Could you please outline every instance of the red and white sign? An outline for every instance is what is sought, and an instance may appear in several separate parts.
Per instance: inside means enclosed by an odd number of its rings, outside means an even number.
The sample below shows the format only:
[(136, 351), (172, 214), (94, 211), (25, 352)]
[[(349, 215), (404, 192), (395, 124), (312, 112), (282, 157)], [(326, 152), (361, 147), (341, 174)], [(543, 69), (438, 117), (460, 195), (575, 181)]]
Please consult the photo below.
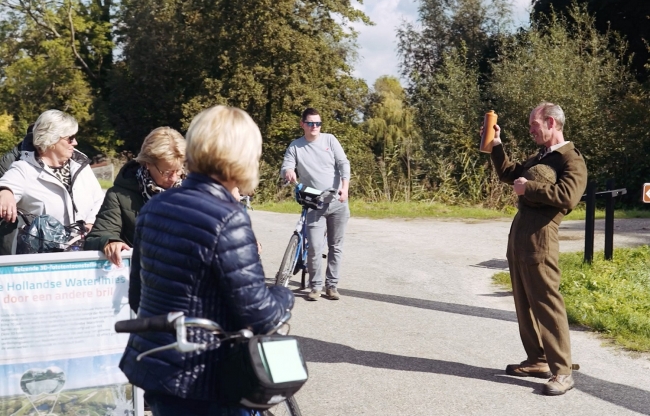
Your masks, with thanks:
[(643, 189), (643, 202), (646, 203), (650, 203), (650, 183), (645, 183)]

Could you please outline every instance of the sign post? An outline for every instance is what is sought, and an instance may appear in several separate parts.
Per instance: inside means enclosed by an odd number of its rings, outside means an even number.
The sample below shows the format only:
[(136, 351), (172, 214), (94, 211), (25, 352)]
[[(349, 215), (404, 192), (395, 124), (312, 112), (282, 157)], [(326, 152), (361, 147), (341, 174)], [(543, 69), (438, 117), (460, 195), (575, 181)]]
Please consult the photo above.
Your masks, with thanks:
[(130, 263), (130, 253), (124, 253), (124, 266), (119, 268), (112, 264), (99, 252), (69, 252), (0, 257), (0, 415), (37, 415), (56, 414), (62, 416), (85, 415), (143, 415), (142, 405), (118, 366), (128, 335), (115, 333), (113, 328), (115, 321), (129, 319), (131, 315), (127, 300)]
[(645, 183), (643, 187), (643, 202), (646, 203), (650, 203), (650, 183)]

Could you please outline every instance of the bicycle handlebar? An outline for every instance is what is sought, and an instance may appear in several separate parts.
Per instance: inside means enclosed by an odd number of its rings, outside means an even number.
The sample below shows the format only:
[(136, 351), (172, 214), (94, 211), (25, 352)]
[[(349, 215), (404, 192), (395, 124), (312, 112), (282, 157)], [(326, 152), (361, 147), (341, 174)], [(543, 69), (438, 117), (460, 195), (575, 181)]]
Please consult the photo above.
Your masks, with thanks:
[[(245, 329), (233, 332), (227, 332), (217, 323), (211, 320), (202, 318), (185, 317), (183, 312), (171, 312), (164, 315), (115, 322), (115, 331), (119, 333), (132, 333), (155, 332), (175, 333), (177, 341), (173, 343), (138, 354), (137, 361), (148, 355), (165, 350), (174, 349), (183, 353), (204, 350), (213, 345), (217, 347), (225, 340), (241, 338), (250, 338), (254, 335), (252, 331)], [(187, 341), (187, 327), (197, 327), (208, 331), (217, 336), (217, 341), (211, 344), (203, 343), (193, 343)], [(280, 320), (268, 334), (280, 333), (282, 328), (288, 327), (287, 321), (291, 318), (291, 313), (287, 310)]]
[(176, 333), (176, 329), (174, 323), (178, 313), (171, 312), (170, 314), (155, 316), (147, 318), (141, 318), (115, 322), (115, 331), (119, 333), (131, 333), (154, 332)]

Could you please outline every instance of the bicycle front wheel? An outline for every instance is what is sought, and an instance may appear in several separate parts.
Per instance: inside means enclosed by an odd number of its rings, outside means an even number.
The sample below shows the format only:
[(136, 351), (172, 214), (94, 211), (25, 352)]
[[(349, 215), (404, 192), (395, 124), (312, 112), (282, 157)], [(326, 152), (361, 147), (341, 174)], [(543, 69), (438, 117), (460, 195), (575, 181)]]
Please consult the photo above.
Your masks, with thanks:
[(276, 281), (275, 285), (287, 287), (291, 277), (293, 274), (297, 258), (297, 254), (299, 250), (299, 236), (294, 233), (291, 237), (288, 245), (286, 249), (278, 272), (276, 276)]
[(274, 407), (264, 412), (262, 416), (302, 416), (294, 395), (288, 399)]

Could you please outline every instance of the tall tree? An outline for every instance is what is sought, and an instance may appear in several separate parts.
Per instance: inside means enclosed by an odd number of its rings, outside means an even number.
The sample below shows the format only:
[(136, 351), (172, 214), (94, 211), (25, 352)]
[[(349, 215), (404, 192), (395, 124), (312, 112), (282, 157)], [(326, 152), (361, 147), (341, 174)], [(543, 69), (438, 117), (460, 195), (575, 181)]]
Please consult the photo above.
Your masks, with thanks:
[(633, 77), (623, 57), (624, 45), (609, 34), (602, 34), (596, 29), (593, 16), (586, 13), (585, 7), (574, 6), (568, 17), (556, 16), (542, 27), (534, 26), (532, 30), (515, 38), (504, 49), (500, 60), (494, 64), (492, 79), (486, 94), (499, 114), (499, 122), (509, 149), (523, 149), (526, 154), (535, 150), (535, 144), (529, 139), (527, 121), (530, 110), (543, 99), (563, 106), (567, 119), (564, 130), (565, 137), (575, 143), (585, 156), (591, 179), (603, 182), (613, 176), (621, 183), (640, 190), (641, 173), (650, 174), (650, 165), (639, 152), (650, 145), (650, 130), (644, 122), (647, 118), (647, 96)]
[[(354, 51), (355, 34), (346, 24), (355, 21), (370, 22), (365, 15), (351, 6), (350, 1), (320, 0), (245, 0), (225, 1), (189, 0), (130, 0), (122, 3), (124, 58), (121, 76), (128, 88), (122, 88), (120, 94), (129, 98), (130, 107), (119, 114), (132, 127), (136, 116), (143, 131), (164, 123), (182, 129), (199, 110), (218, 103), (233, 105), (247, 110), (259, 125), (266, 140), (265, 156), (276, 159), (289, 138), (297, 133), (297, 116), (305, 106), (314, 106), (323, 111), (326, 121), (349, 122), (355, 118), (367, 88), (364, 83), (352, 77), (350, 64)], [(134, 141), (145, 132), (124, 131)]]
[(632, 57), (632, 66), (639, 80), (646, 80), (650, 74), (647, 66), (650, 58), (650, 52), (648, 48), (650, 41), (650, 1), (644, 0), (633, 1), (627, 0), (530, 0), (534, 7), (532, 15), (534, 20), (539, 23), (543, 23), (554, 12), (568, 16), (571, 9), (571, 4), (585, 5), (589, 13), (595, 16), (595, 26), (599, 32), (604, 34), (610, 31), (616, 31), (623, 35), (629, 44), (625, 54)]
[(493, 47), (493, 38), (508, 31), (511, 24), (511, 1), (507, 0), (420, 0), (418, 25), (407, 23), (398, 29), (398, 52), (401, 58), (401, 73), (408, 79), (429, 77), (440, 66), (445, 55), (464, 44), (467, 60), (472, 64), (483, 59)]
[(419, 143), (419, 136), (415, 125), (413, 109), (408, 106), (405, 101), (405, 93), (397, 78), (389, 76), (382, 76), (375, 81), (374, 88), (374, 94), (366, 114), (366, 129), (373, 139), (373, 147), (379, 163), (382, 179), (385, 199), (391, 200), (394, 195), (394, 187), (391, 183), (391, 173), (395, 170), (398, 188), (405, 175), (405, 199), (410, 201), (413, 181), (412, 175), (413, 155), (417, 150)]
[(73, 114), (81, 124), (82, 135), (81, 148), (107, 150), (115, 144), (109, 127), (103, 121), (106, 115), (100, 113), (104, 107), (101, 103), (112, 60), (112, 46), (110, 15), (111, 1), (92, 1), (71, 0), (57, 1), (35, 0), (10, 0), (0, 3), (0, 83), (1, 109), (14, 117), (13, 130), (21, 138), (25, 129), (43, 111), (49, 108), (56, 108)]

